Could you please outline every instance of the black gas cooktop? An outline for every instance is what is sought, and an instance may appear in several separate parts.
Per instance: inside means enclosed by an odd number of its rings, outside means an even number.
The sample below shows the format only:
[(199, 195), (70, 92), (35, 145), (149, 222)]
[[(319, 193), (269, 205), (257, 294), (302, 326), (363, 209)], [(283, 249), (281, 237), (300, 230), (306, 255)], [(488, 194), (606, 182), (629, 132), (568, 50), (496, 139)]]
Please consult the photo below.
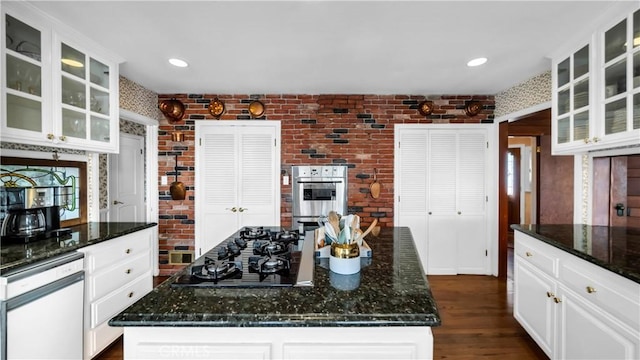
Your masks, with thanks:
[(305, 240), (297, 231), (284, 229), (280, 227), (244, 227), (215, 247), (204, 254), (193, 263), (188, 266), (184, 274), (177, 277), (171, 286), (178, 287), (275, 287), (308, 286), (312, 285), (313, 260), (312, 242), (304, 252)]

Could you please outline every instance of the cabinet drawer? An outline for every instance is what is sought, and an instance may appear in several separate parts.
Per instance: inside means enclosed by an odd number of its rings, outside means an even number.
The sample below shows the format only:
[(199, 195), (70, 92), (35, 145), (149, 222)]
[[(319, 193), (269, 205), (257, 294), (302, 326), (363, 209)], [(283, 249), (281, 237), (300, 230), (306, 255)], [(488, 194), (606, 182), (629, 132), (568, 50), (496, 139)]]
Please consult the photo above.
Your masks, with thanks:
[(558, 265), (558, 259), (553, 248), (550, 246), (540, 242), (540, 240), (534, 239), (515, 230), (515, 254), (523, 259), (528, 263), (534, 266), (544, 272), (554, 277), (557, 277)]
[(89, 247), (84, 251), (87, 255), (85, 259), (86, 271), (89, 273), (93, 273), (120, 261), (126, 260), (128, 258), (133, 258), (143, 253), (148, 252), (151, 246), (150, 242), (151, 238), (148, 231), (140, 231), (135, 233), (130, 234)]
[(150, 271), (133, 282), (128, 284), (120, 289), (91, 304), (91, 329), (102, 323), (108, 320), (152, 290), (152, 276)]
[(560, 270), (560, 279), (563, 284), (597, 307), (613, 315), (621, 321), (636, 330), (640, 330), (640, 284), (631, 281), (611, 272), (579, 259), (562, 259)]
[(104, 271), (97, 273), (90, 277), (88, 283), (89, 301), (99, 298), (139, 277), (142, 274), (151, 270), (150, 263), (150, 253), (146, 252), (136, 257), (120, 263)]

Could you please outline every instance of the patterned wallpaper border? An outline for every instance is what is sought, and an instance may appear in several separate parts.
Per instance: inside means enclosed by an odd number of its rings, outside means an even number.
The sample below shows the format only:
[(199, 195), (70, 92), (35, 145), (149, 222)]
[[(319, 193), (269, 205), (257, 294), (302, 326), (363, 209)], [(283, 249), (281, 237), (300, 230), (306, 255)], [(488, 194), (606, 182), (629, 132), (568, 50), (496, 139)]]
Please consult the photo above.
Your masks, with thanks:
[(497, 118), (547, 102), (551, 102), (551, 92), (552, 88), (551, 75), (551, 70), (533, 77), (515, 86), (495, 95), (495, 117)]

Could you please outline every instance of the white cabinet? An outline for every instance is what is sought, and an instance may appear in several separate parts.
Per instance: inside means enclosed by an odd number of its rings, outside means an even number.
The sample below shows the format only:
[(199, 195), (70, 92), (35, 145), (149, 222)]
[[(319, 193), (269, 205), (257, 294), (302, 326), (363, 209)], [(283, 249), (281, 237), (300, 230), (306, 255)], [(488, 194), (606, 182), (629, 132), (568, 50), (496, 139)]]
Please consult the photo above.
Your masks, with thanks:
[(425, 127), (396, 128), (396, 161), (395, 168), (397, 189), (396, 204), (396, 226), (407, 226), (411, 228), (422, 264), (427, 274), (488, 274), (488, 253), (487, 178), (487, 156), (488, 152), (487, 129), (467, 127), (434, 129)]
[(110, 327), (107, 322), (114, 316), (152, 290), (153, 282), (152, 265), (153, 255), (152, 246), (156, 228), (149, 228), (78, 250), (85, 253), (85, 326), (84, 357), (88, 360), (104, 349), (122, 334), (122, 328)]
[(430, 327), (414, 326), (394, 327), (390, 326), (370, 327), (201, 327), (181, 327), (157, 326), (155, 327), (126, 327), (124, 335), (124, 359), (179, 359), (190, 358), (223, 359), (377, 359), (381, 360), (400, 359), (433, 359), (433, 335)]
[(514, 273), (514, 316), (548, 356), (553, 353), (555, 337), (555, 314), (556, 308), (554, 305), (553, 298), (557, 290), (554, 280), (539, 270), (527, 264), (522, 258), (516, 257), (514, 261), (516, 262)]
[(1, 117), (2, 141), (13, 142), (105, 152), (117, 152), (119, 124), (118, 111), (118, 59), (79, 34), (57, 22), (26, 3), (10, 2), (3, 6), (1, 24), (6, 33), (2, 48), (3, 68)]
[(553, 154), (574, 153), (618, 146), (637, 145), (640, 141), (640, 41), (640, 7), (635, 3), (617, 4), (618, 15), (612, 21), (599, 23), (598, 29), (580, 45), (559, 56), (554, 56), (552, 76), (553, 93), (552, 109)]
[(196, 230), (196, 256), (200, 255), (219, 243), (243, 226), (280, 226), (280, 121), (223, 121), (219, 122), (196, 121), (196, 138), (198, 142), (195, 154), (196, 173), (195, 186)]
[(514, 316), (551, 359), (637, 359), (640, 355), (640, 284), (634, 282), (560, 250), (516, 230), (515, 237), (514, 295)]

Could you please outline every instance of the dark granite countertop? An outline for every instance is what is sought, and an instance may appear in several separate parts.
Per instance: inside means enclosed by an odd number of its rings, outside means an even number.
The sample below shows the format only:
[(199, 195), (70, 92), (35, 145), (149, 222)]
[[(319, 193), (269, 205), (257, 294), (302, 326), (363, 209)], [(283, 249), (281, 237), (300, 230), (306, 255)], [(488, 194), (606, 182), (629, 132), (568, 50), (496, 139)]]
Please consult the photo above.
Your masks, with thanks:
[[(368, 235), (366, 239), (373, 252), (370, 264), (354, 275), (339, 275), (331, 272), (316, 260), (313, 287), (264, 288), (214, 288), (170, 287), (172, 280), (187, 270), (179, 272), (111, 320), (108, 324), (116, 326), (265, 327), (312, 327), (316, 326), (333, 327), (359, 326), (363, 327), (380, 326), (440, 326), (440, 319), (434, 299), (419, 260), (410, 230), (406, 227), (392, 228), (383, 228), (378, 236)], [(358, 282), (359, 286), (353, 290), (338, 290)]]
[(58, 238), (44, 239), (33, 242), (20, 244), (3, 242), (0, 247), (0, 276), (14, 269), (59, 255), (76, 250), (80, 248), (92, 245), (157, 225), (156, 223), (107, 222), (91, 222), (83, 224), (69, 227), (72, 231), (70, 235), (62, 238)]
[(638, 283), (640, 283), (640, 229), (621, 227), (593, 226), (578, 224), (568, 224), (566, 225), (510, 225), (514, 229), (520, 231), (592, 263)]

